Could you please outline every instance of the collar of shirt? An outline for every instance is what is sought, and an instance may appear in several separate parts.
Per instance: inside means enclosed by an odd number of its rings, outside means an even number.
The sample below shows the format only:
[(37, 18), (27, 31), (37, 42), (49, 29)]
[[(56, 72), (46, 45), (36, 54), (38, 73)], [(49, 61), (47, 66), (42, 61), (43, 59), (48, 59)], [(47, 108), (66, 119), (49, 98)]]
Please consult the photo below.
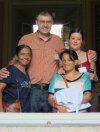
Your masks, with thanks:
[(42, 35), (41, 36), (38, 30), (36, 33), (35, 31), (36, 36), (40, 39), (44, 41), (49, 41), (50, 40), (52, 35), (49, 33), (47, 37), (43, 38)]

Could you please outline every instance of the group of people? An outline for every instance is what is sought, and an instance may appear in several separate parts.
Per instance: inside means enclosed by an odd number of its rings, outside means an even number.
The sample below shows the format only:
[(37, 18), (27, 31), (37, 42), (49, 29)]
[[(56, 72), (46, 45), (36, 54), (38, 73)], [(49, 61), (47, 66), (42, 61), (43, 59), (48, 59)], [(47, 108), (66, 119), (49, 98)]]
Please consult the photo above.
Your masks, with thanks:
[[(50, 33), (51, 28), (53, 23), (53, 19), (52, 15), (48, 12), (43, 11), (38, 14), (36, 18), (36, 23), (38, 27), (37, 32), (28, 34), (23, 36), (19, 41), (18, 45), (16, 48), (16, 54), (7, 68), (2, 68), (0, 71), (0, 111), (2, 112), (4, 111), (3, 106), (4, 103), (10, 104), (14, 102), (17, 98), (17, 89), (19, 86), (19, 99), (21, 103), (21, 108), (22, 112), (66, 112), (85, 111), (92, 105), (96, 105), (92, 103), (90, 105), (93, 95), (93, 85), (91, 82), (97, 81), (96, 69), (95, 64), (96, 56), (96, 52), (92, 50), (85, 52), (81, 50), (84, 38), (83, 32), (77, 28), (71, 31), (69, 35), (69, 49), (65, 49), (64, 43), (61, 38), (56, 35)], [(80, 102), (76, 101), (79, 104), (75, 106), (75, 102), (68, 98), (68, 92), (71, 98), (77, 92), (76, 96), (80, 96)], [(78, 110), (75, 109), (78, 105)], [(59, 92), (65, 90), (65, 91), (61, 93)], [(68, 99), (70, 100), (68, 103)], [(58, 100), (61, 99), (63, 100)]]

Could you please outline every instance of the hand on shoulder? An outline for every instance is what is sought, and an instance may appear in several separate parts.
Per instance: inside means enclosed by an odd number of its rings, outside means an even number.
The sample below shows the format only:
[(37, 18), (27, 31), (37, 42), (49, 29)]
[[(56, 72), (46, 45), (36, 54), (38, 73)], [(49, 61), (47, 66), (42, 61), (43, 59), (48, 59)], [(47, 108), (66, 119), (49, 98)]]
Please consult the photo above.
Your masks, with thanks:
[(8, 73), (7, 68), (2, 68), (0, 71), (0, 80), (4, 79), (2, 78), (7, 78), (9, 75), (9, 71)]
[(97, 55), (96, 51), (92, 50), (88, 50), (87, 52), (88, 56), (88, 58), (90, 62), (98, 60), (97, 59)]

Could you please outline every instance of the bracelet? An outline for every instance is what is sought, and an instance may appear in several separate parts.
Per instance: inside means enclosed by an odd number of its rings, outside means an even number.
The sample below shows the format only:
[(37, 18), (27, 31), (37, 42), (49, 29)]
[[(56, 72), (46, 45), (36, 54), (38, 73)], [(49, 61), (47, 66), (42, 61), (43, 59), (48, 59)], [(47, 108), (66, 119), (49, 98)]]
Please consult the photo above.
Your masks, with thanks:
[(97, 76), (93, 79), (97, 82), (98, 81), (98, 77)]

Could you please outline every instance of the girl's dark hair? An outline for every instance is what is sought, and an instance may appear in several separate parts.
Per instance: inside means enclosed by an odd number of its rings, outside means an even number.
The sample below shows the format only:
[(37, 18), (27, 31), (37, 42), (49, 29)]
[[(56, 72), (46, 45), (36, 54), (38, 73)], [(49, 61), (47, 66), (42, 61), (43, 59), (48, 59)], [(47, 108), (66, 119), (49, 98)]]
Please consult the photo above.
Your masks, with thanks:
[(15, 52), (16, 55), (18, 55), (20, 51), (24, 48), (28, 48), (30, 51), (32, 55), (32, 51), (31, 48), (27, 45), (23, 44), (18, 46), (17, 45)]
[(68, 54), (71, 60), (73, 61), (78, 60), (78, 57), (76, 52), (70, 49), (65, 49), (62, 53), (61, 51), (60, 58), (62, 61), (63, 54)]
[(84, 35), (83, 31), (79, 28), (75, 28), (71, 30), (69, 34), (69, 40), (72, 33), (80, 33), (82, 37), (82, 40), (84, 40)]

